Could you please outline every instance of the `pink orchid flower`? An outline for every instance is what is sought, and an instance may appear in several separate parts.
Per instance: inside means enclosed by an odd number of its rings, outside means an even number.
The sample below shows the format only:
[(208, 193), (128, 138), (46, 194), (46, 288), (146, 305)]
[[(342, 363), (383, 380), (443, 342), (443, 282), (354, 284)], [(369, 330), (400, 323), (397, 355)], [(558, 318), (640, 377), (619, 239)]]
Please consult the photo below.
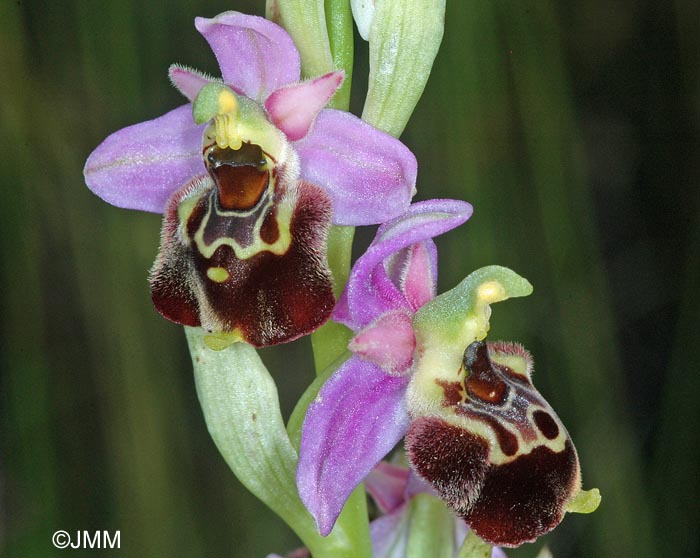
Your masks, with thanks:
[(275, 23), (256, 17), (228, 11), (212, 19), (197, 18), (194, 24), (210, 45), (222, 69), (220, 80), (174, 64), (169, 71), (172, 82), (190, 102), (155, 119), (114, 132), (89, 155), (84, 171), (87, 186), (105, 201), (120, 207), (164, 214), (161, 250), (151, 273), (152, 298), (158, 311), (173, 322), (225, 333), (259, 347), (288, 341), (309, 333), (328, 319), (333, 308), (332, 279), (326, 263), (326, 243), (329, 226), (378, 224), (405, 212), (415, 191), (417, 166), (413, 154), (398, 140), (377, 130), (347, 112), (324, 108), (343, 80), (343, 71), (300, 82), (300, 56), (290, 36)]

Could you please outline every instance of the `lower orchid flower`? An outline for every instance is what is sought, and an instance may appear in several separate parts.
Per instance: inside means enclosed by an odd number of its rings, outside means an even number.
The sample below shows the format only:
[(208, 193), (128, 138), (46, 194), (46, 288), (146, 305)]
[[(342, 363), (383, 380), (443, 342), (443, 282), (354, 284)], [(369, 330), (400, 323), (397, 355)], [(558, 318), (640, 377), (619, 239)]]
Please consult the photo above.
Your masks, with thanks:
[(191, 102), (156, 119), (125, 128), (109, 136), (88, 158), (83, 174), (90, 189), (105, 200), (120, 207), (164, 213), (160, 252), (151, 273), (152, 300), (160, 314), (174, 322), (224, 333), (224, 345), (238, 339), (259, 347), (289, 341), (311, 332), (329, 318), (334, 304), (332, 280), (326, 259), (326, 242), (330, 224), (359, 225), (380, 223), (405, 211), (415, 190), (416, 162), (411, 152), (398, 140), (377, 130), (349, 113), (323, 108), (343, 81), (343, 72), (334, 72), (300, 83), (300, 57), (287, 31), (265, 19), (229, 11), (212, 19), (196, 18), (195, 25), (214, 51), (223, 75), (219, 80), (177, 65), (170, 67), (170, 80)]
[(452, 290), (435, 298), (436, 250), (430, 238), (456, 226), (470, 216), (471, 208), (459, 202), (433, 201), (413, 204), (406, 215), (380, 227), (371, 247), (356, 263), (333, 317), (357, 333), (348, 346), (354, 354), (329, 378), (308, 410), (303, 428), (297, 479), (299, 494), (316, 521), (321, 534), (329, 533), (349, 494), (405, 435), (410, 464), (481, 539), (498, 546), (515, 546), (533, 540), (557, 526), (566, 511), (593, 511), (599, 499), (598, 491), (582, 492), (577, 454), (568, 433), (554, 411), (531, 384), (532, 364), (530, 354), (515, 343), (483, 343), (489, 329), (490, 304), (532, 292), (531, 284), (508, 269), (494, 266), (477, 270)]

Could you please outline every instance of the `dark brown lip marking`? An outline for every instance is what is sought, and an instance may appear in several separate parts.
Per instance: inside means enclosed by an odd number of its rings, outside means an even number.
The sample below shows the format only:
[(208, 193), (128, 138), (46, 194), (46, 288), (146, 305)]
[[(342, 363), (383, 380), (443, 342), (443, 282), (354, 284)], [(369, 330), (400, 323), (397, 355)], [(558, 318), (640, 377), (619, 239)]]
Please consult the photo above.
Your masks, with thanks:
[(511, 368), (505, 365), (498, 363), (493, 362), (494, 367), (510, 380), (518, 383), (518, 385), (522, 385), (528, 387), (532, 386), (532, 383), (528, 377), (517, 372), (516, 372)]
[(519, 449), (519, 443), (518, 439), (514, 434), (504, 427), (500, 421), (488, 414), (472, 410), (466, 405), (458, 405), (455, 410), (456, 414), (472, 420), (483, 422), (489, 426), (495, 435), (499, 446), (504, 455), (511, 457), (517, 453)]
[(474, 505), (463, 517), (479, 537), (491, 543), (511, 547), (532, 541), (556, 527), (563, 518), (566, 503), (577, 487), (578, 473), (578, 459), (572, 442), (568, 439), (563, 450), (558, 453), (542, 445), (509, 463), (491, 467), (485, 478), (479, 496)]
[(443, 406), (456, 406), (463, 401), (463, 386), (461, 382), (457, 381), (452, 381), (452, 382), (439, 379), (435, 379), (436, 384), (443, 388), (445, 397), (442, 403)]
[(264, 243), (272, 245), (279, 239), (280, 233), (277, 217), (277, 207), (273, 207), (266, 216), (263, 221), (260, 231), (260, 237)]
[(555, 439), (559, 434), (559, 428), (554, 419), (546, 411), (538, 410), (533, 413), (533, 418), (537, 427), (545, 437), (551, 440)]
[(508, 392), (507, 384), (495, 373), (488, 351), (486, 343), (477, 341), (470, 344), (467, 348), (464, 354), (463, 361), (465, 367), (468, 371), (468, 375), (466, 383), (467, 392), (472, 396), (486, 403), (495, 404), (500, 405), (504, 403)]

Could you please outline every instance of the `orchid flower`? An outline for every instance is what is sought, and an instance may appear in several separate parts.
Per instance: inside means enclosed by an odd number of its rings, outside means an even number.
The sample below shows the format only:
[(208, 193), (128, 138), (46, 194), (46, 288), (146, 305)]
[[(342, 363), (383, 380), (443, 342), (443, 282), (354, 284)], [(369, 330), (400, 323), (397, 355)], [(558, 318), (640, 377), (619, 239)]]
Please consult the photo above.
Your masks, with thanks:
[(262, 18), (228, 11), (212, 19), (196, 18), (195, 26), (211, 46), (222, 72), (221, 80), (175, 64), (168, 71), (173, 84), (190, 102), (158, 118), (114, 132), (89, 156), (83, 173), (90, 189), (107, 202), (125, 208), (164, 213), (160, 252), (151, 272), (152, 299), (158, 311), (171, 321), (229, 335), (230, 341), (242, 340), (258, 347), (289, 341), (312, 331), (330, 317), (334, 303), (332, 279), (325, 256), (328, 226), (377, 224), (403, 213), (415, 192), (416, 160), (404, 144), (346, 112), (323, 108), (343, 81), (343, 72), (334, 72), (300, 83), (300, 57), (291, 37), (279, 26)]
[(321, 534), (329, 533), (348, 495), (405, 435), (410, 464), (481, 539), (498, 546), (516, 546), (535, 539), (558, 525), (566, 511), (593, 511), (599, 500), (598, 490), (582, 492), (578, 459), (573, 443), (557, 415), (532, 384), (532, 360), (528, 352), (514, 343), (483, 343), (489, 328), (490, 304), (532, 292), (532, 286), (507, 268), (492, 266), (474, 272), (455, 288), (435, 298), (436, 250), (429, 238), (452, 228), (471, 214), (452, 201), (414, 203), (405, 216), (382, 226), (368, 251), (357, 262), (333, 316), (357, 333), (348, 346), (354, 355), (328, 379), (309, 408), (303, 427), (297, 481), (300, 497), (316, 520)]

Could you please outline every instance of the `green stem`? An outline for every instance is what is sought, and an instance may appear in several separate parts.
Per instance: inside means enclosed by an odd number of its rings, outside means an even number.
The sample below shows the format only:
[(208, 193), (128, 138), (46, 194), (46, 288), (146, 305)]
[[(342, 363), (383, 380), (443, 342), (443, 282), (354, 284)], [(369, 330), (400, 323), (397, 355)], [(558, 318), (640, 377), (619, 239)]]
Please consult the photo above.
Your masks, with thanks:
[[(344, 83), (328, 105), (334, 109), (349, 110), (353, 60), (353, 37), (352, 16), (348, 0), (267, 0), (267, 15), (288, 30), (299, 49), (302, 61), (302, 73), (305, 78), (340, 69), (345, 71)], [(301, 435), (301, 428), (307, 408), (316, 396), (324, 381), (344, 360), (351, 332), (340, 324), (328, 322), (311, 336), (317, 374), (327, 371), (311, 385), (297, 405), (290, 420), (289, 429), (292, 444), (298, 448)], [(350, 558), (370, 556), (372, 552), (364, 487), (360, 484), (349, 498), (331, 535), (341, 531), (346, 538), (346, 556)], [(332, 227), (328, 242), (328, 255), (329, 267), (335, 280), (334, 293), (337, 298), (342, 291), (349, 275), (354, 227)], [(323, 558), (335, 556), (324, 549), (316, 550), (306, 543), (315, 558)]]
[(411, 520), (406, 551), (406, 558), (452, 558), (454, 550), (454, 521), (451, 513), (443, 502), (431, 494), (417, 494), (410, 502), (410, 514)]
[[(333, 321), (329, 321), (315, 332), (311, 336), (315, 365), (317, 374), (328, 368), (336, 359), (346, 351), (348, 343), (352, 336), (352, 332), (344, 326)], [(349, 275), (354, 227), (333, 226), (330, 232), (328, 243), (328, 261), (334, 280), (334, 293), (337, 298), (342, 293)]]
[[(348, 110), (349, 108), (353, 61), (353, 36), (352, 17), (349, 0), (325, 0), (325, 10), (327, 31), (334, 67), (345, 71), (345, 79), (343, 84), (328, 105), (340, 110)], [(345, 352), (352, 333), (340, 324), (329, 321), (311, 336), (315, 365), (317, 374), (328, 368), (337, 358)], [(328, 263), (334, 279), (334, 293), (337, 299), (340, 295), (349, 277), (354, 227), (333, 226), (330, 232), (328, 242)]]
[[(345, 79), (342, 86), (330, 101), (329, 106), (341, 110), (349, 110), (353, 63), (353, 37), (352, 16), (348, 0), (325, 0), (325, 10), (327, 22), (327, 29), (334, 67), (345, 71)], [(339, 356), (344, 354), (352, 334), (344, 325), (329, 321), (311, 336), (315, 364), (317, 375), (327, 369)], [(330, 232), (328, 242), (328, 261), (334, 280), (334, 293), (337, 299), (342, 292), (349, 277), (354, 227), (333, 226)]]
[(334, 67), (345, 71), (345, 79), (341, 87), (330, 101), (329, 107), (347, 111), (349, 109), (354, 57), (353, 30), (353, 18), (348, 0), (325, 0), (325, 9), (328, 35)]

